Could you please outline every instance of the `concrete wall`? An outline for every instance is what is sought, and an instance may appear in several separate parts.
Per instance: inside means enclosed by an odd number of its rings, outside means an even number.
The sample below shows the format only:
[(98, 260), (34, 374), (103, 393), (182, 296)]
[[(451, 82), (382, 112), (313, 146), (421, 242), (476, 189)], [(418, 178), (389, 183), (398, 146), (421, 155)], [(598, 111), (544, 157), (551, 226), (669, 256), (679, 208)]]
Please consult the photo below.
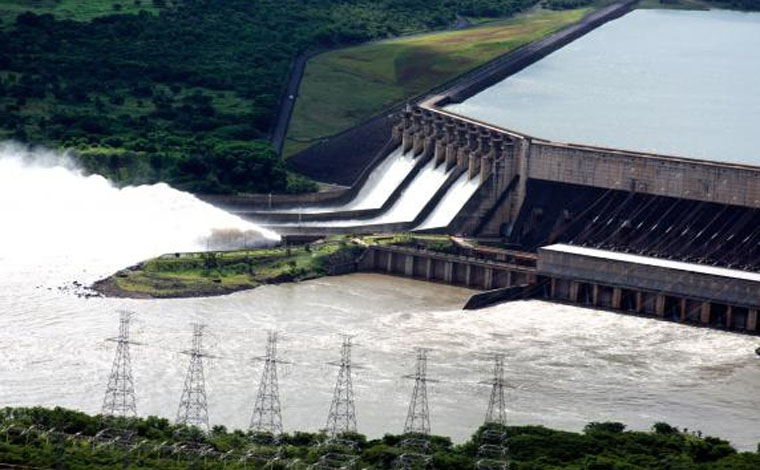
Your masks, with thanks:
[(600, 283), (596, 283), (557, 277), (548, 278), (549, 286), (548, 298), (554, 301), (642, 316), (688, 324), (752, 334), (758, 334), (758, 310), (746, 307), (707, 300), (701, 300), (677, 295), (671, 292), (649, 291)]
[(359, 262), (359, 270), (378, 272), (461, 286), (481, 290), (488, 290), (521, 285), (536, 284), (535, 268), (488, 261), (481, 258), (451, 255), (443, 253), (402, 247), (371, 246)]
[(421, 152), (442, 153), (441, 149), (446, 149), (444, 158), (459, 162), (463, 154), (468, 157), (471, 170), (477, 168), (485, 184), (474, 194), (472, 201), (451, 227), (455, 232), (480, 235), (507, 232), (516, 219), (525, 201), (527, 182), (531, 179), (664, 196), (760, 209), (760, 167), (725, 163), (549, 141), (455, 114), (435, 107), (433, 102), (403, 111), (393, 132), (402, 139), (402, 145)]
[(717, 302), (756, 309), (760, 307), (760, 283), (745, 280), (672, 269), (580, 255), (549, 250), (539, 249), (538, 274), (549, 277), (562, 278), (599, 285), (665, 293), (669, 295), (705, 301)]
[(531, 145), (528, 161), (528, 177), (531, 178), (612, 189), (630, 190), (642, 193), (750, 207), (760, 207), (760, 168), (742, 165), (736, 165), (632, 152), (534, 140)]

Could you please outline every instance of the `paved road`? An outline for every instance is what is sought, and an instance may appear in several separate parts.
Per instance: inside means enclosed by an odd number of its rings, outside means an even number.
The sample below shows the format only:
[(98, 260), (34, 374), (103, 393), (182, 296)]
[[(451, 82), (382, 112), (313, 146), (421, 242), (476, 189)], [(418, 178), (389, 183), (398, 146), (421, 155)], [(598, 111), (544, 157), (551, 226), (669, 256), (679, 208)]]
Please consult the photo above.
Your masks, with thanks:
[(305, 53), (298, 56), (294, 61), (291, 68), (288, 82), (285, 94), (280, 103), (280, 108), (278, 114), (277, 122), (272, 135), (272, 142), (277, 152), (281, 154), (286, 134), (293, 111), (307, 60), (314, 55)]

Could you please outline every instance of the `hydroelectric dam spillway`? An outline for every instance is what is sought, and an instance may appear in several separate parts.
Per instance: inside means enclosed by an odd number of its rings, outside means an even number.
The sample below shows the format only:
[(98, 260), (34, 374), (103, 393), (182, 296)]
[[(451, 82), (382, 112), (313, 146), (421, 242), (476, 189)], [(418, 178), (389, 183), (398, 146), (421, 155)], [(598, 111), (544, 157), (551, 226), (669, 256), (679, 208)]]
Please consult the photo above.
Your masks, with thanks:
[[(324, 235), (336, 233), (437, 232), (476, 238), (538, 257), (530, 276), (497, 283), (506, 292), (489, 294), (490, 301), (515, 297), (515, 289), (525, 282), (532, 296), (741, 331), (756, 332), (760, 300), (760, 214), (760, 167), (554, 141), (484, 122), (455, 113), (446, 105), (458, 102), (516, 71), (557, 47), (549, 38), (548, 50), (519, 51), (476, 75), (389, 114), (385, 142), (350, 188), (298, 197), (251, 196), (216, 198), (215, 203), (285, 234)], [(493, 286), (491, 267), (445, 260), (432, 261), (423, 253), (398, 253), (394, 256), (378, 253), (364, 268), (467, 285), (474, 283), (483, 290)], [(597, 26), (628, 12), (635, 2), (623, 2), (600, 11), (585, 30), (558, 33), (565, 44)], [(431, 263), (440, 263), (439, 274)]]

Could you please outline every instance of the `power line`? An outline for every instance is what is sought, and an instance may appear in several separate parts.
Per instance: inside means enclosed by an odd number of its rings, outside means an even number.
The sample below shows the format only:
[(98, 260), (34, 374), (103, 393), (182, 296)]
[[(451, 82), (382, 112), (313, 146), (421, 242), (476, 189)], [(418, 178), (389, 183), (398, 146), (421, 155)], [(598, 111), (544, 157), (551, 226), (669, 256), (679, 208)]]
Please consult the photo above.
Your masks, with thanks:
[(192, 348), (181, 353), (191, 356), (187, 371), (177, 416), (177, 424), (194, 426), (207, 431), (209, 427), (207, 400), (203, 364), (203, 357), (207, 356), (202, 349), (202, 340), (205, 324), (193, 324), (193, 335)]
[(120, 311), (120, 317), (119, 336), (107, 340), (118, 343), (102, 407), (102, 414), (108, 416), (133, 417), (137, 416), (134, 384), (131, 367), (130, 344), (135, 344), (130, 341), (129, 332), (130, 320), (134, 313), (127, 311)]

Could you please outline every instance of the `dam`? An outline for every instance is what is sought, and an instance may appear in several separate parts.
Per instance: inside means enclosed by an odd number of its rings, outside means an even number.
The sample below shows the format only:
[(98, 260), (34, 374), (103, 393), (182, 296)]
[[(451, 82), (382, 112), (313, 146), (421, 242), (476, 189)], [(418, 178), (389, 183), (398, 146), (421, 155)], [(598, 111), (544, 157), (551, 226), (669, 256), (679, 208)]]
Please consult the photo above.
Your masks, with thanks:
[[(488, 403), (487, 389), (476, 384), (489, 375), (490, 364), (479, 359), (483, 351), (502, 349), (509, 358), (507, 374), (516, 389), (510, 397), (510, 423), (580, 430), (590, 421), (619, 420), (644, 431), (658, 420), (728, 438), (741, 449), (756, 449), (760, 413), (752, 397), (760, 381), (754, 338), (732, 332), (751, 331), (756, 320), (755, 279), (756, 210), (747, 191), (733, 191), (721, 178), (754, 178), (752, 165), (735, 165), (551, 141), (533, 131), (458, 114), (447, 106), (467, 97), (455, 90), (429, 97), (387, 115), (388, 128), (372, 151), (351, 150), (368, 163), (346, 188), (299, 196), (240, 196), (217, 198), (213, 201), (250, 220), (260, 220), (284, 234), (352, 233), (382, 230), (457, 234), (472, 244), (444, 254), (407, 247), (372, 247), (359, 269), (371, 272), (291, 284), (271, 285), (226, 296), (179, 299), (83, 298), (60, 289), (75, 281), (87, 284), (140, 260), (175, 250), (203, 250), (213, 229), (254, 230), (270, 241), (275, 234), (198, 203), (190, 194), (171, 192), (166, 185), (117, 189), (98, 177), (85, 177), (63, 168), (23, 168), (0, 171), (0, 197), (10, 209), (0, 249), (0, 335), (4, 364), (0, 399), (12, 406), (64, 406), (96, 413), (113, 352), (104, 339), (112, 335), (116, 309), (137, 310), (134, 363), (140, 412), (173, 419), (184, 371), (188, 323), (208, 322), (211, 353), (208, 370), (211, 423), (245, 428), (257, 371), (250, 361), (273, 326), (287, 333), (283, 342), (283, 395), (286, 430), (320, 430), (331, 392), (336, 333), (349, 332), (358, 335), (357, 361), (368, 366), (357, 371), (356, 389), (361, 430), (373, 438), (402, 429), (410, 384), (399, 378), (410, 371), (413, 346), (431, 346), (432, 406), (434, 432), (463, 442), (483, 420), (478, 408)], [(511, 292), (530, 300), (489, 305), (476, 313), (460, 308), (473, 293), (486, 302), (506, 300)], [(707, 189), (692, 171), (703, 171), (715, 186)], [(675, 175), (655, 185), (664, 166)], [(726, 332), (691, 327), (700, 323)], [(416, 197), (402, 196), (412, 186)]]
[[(739, 26), (718, 42), (690, 44), (707, 55), (759, 40), (755, 28), (760, 15), (730, 12), (631, 11), (635, 2), (621, 2), (592, 14), (584, 31), (561, 31), (555, 35), (560, 47), (549, 39), (544, 49), (517, 50), (512, 61), (508, 59), (388, 115), (388, 135), (350, 188), (303, 197), (225, 197), (212, 202), (280, 233), (319, 236), (342, 233), (424, 232), (455, 234), (539, 257), (528, 276), (510, 270), (509, 280), (495, 283), (492, 271), (464, 262), (458, 268), (421, 254), (375, 252), (363, 268), (484, 289), (540, 286), (531, 290), (532, 296), (703, 325), (753, 332), (757, 330), (757, 310), (760, 308), (760, 158), (756, 133), (748, 132), (746, 125), (760, 125), (757, 85), (748, 69), (740, 74), (743, 86), (732, 91), (749, 96), (745, 109), (733, 117), (744, 124), (735, 126), (721, 114), (733, 110), (735, 101), (701, 100), (702, 118), (685, 130), (663, 120), (662, 138), (682, 146), (661, 146), (658, 136), (647, 142), (651, 129), (622, 119), (616, 121), (604, 103), (595, 112), (609, 114), (605, 119), (632, 129), (628, 134), (618, 127), (601, 133), (633, 135), (640, 145), (629, 144), (630, 140), (612, 141), (626, 147), (614, 148), (549, 139), (547, 135), (529, 135), (525, 130), (543, 129), (517, 119), (522, 105), (537, 109), (535, 122), (547, 122), (547, 113), (557, 114), (548, 103), (518, 88), (534, 82), (542, 94), (568, 65), (566, 55), (591, 56), (598, 69), (608, 54), (621, 52), (608, 44), (619, 44), (644, 24), (675, 22), (673, 32), (654, 34), (648, 41), (658, 42), (663, 56), (643, 53), (639, 44), (618, 60), (630, 62), (633, 71), (685, 52), (672, 45), (712, 24), (722, 32), (726, 22), (737, 21)], [(692, 102), (694, 94), (703, 94), (731, 70), (692, 76), (695, 86), (662, 107)], [(615, 77), (626, 74), (625, 69), (613, 75), (612, 83), (589, 87), (589, 99), (598, 100), (600, 94), (614, 95)], [(672, 69), (660, 68), (658, 76), (666, 86), (684, 82)], [(622, 274), (637, 269), (652, 273), (646, 281), (637, 284)], [(649, 101), (619, 106), (642, 120), (642, 111), (637, 109)], [(582, 120), (570, 112), (556, 118), (557, 122)], [(549, 69), (550, 74), (538, 83), (534, 70)], [(526, 123), (520, 130), (504, 127), (505, 122)], [(679, 41), (669, 41), (657, 34), (677, 34)], [(558, 253), (556, 247), (590, 250)], [(574, 265), (591, 264), (595, 269), (572, 269)], [(697, 18), (691, 32), (683, 23)], [(681, 106), (681, 113), (693, 113), (693, 107)], [(578, 136), (591, 143), (595, 140), (582, 132)], [(646, 151), (658, 147), (673, 153)], [(679, 72), (694, 75), (689, 66)], [(696, 143), (703, 151), (690, 153)], [(760, 59), (742, 67), (755, 67)], [(597, 127), (593, 118), (586, 125)]]

